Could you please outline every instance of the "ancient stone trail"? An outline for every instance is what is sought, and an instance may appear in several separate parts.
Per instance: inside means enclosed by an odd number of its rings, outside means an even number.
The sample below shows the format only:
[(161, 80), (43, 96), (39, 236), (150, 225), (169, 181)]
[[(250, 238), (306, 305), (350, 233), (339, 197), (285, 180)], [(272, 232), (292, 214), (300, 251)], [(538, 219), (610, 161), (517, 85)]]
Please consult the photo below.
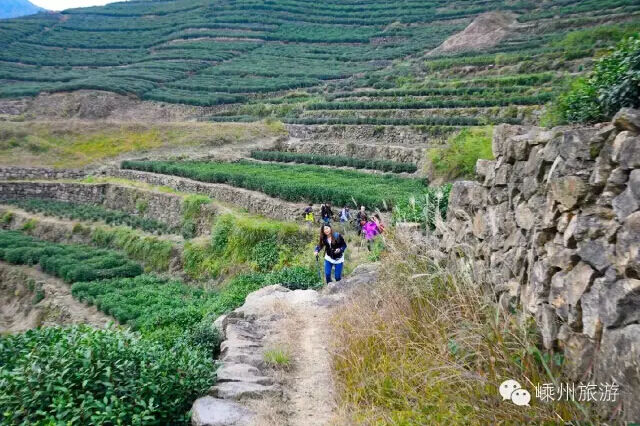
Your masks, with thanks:
[[(192, 424), (200, 426), (247, 425), (283, 425), (296, 426), (336, 424), (336, 402), (331, 370), (330, 327), (329, 322), (333, 308), (343, 301), (348, 288), (375, 280), (376, 270), (375, 265), (363, 265), (355, 270), (351, 277), (338, 285), (329, 286), (321, 291), (307, 290), (290, 290), (278, 285), (266, 287), (249, 295), (243, 306), (215, 321), (225, 340), (221, 346), (220, 367), (217, 372), (218, 381), (210, 390), (209, 395), (198, 399), (193, 406)], [(278, 366), (268, 362), (268, 353), (283, 353), (289, 361)]]

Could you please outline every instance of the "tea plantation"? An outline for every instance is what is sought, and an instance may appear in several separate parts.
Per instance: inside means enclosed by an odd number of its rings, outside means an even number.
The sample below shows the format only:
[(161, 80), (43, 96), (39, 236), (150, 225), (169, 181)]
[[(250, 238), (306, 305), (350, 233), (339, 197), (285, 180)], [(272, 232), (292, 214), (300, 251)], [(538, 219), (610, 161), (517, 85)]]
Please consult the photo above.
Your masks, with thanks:
[(349, 170), (339, 170), (307, 165), (260, 164), (245, 160), (236, 163), (212, 162), (128, 161), (122, 163), (123, 168), (180, 176), (211, 183), (227, 183), (234, 186), (263, 192), (268, 195), (290, 201), (320, 203), (329, 202), (339, 206), (348, 205), (364, 205), (371, 209), (389, 210), (398, 200), (407, 198), (411, 195), (423, 193), (427, 190), (424, 179), (395, 177), (390, 175), (375, 175)]
[[(331, 1), (320, 4), (301, 0), (222, 2), (215, 0), (180, 0), (169, 2), (127, 2), (0, 21), (0, 97), (34, 96), (39, 93), (87, 89), (106, 90), (152, 100), (203, 106), (231, 104), (208, 118), (214, 121), (250, 121), (270, 117), (298, 124), (358, 124), (422, 126), (426, 132), (437, 133), (461, 126), (537, 121), (536, 111), (562, 89), (570, 78), (589, 69), (593, 57), (640, 27), (640, 5), (634, 0), (584, 1), (577, 5), (561, 0), (544, 2), (491, 0), (455, 1), (434, 0), (429, 2), (365, 0)], [(509, 33), (495, 46), (474, 51), (427, 54), (450, 36), (462, 30), (479, 15), (493, 11), (513, 14), (515, 20)]]

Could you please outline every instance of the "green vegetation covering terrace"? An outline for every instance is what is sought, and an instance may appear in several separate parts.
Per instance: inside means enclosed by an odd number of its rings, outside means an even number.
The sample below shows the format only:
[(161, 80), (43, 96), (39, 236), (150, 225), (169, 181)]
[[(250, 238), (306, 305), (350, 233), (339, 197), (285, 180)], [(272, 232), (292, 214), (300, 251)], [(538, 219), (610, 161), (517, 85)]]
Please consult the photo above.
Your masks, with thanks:
[(321, 203), (328, 202), (337, 205), (364, 205), (371, 209), (378, 208), (382, 210), (388, 210), (400, 199), (425, 192), (427, 188), (423, 179), (413, 178), (402, 178), (389, 175), (378, 175), (348, 170), (335, 170), (317, 166), (302, 165), (260, 164), (244, 160), (233, 163), (218, 162), (172, 161), (123, 161), (122, 168), (179, 176), (212, 183), (226, 183), (234, 186), (263, 192), (268, 195), (290, 201)]
[[(444, 0), (388, 2), (377, 0), (314, 3), (302, 0), (252, 0), (248, 2), (222, 2), (218, 0), (179, 0), (172, 2), (116, 3), (101, 7), (70, 9), (58, 14), (43, 14), (0, 22), (0, 97), (34, 96), (39, 93), (87, 89), (106, 90), (152, 100), (203, 106), (231, 104), (210, 114), (211, 121), (255, 121), (269, 116), (289, 123), (312, 124), (436, 125), (461, 126), (537, 121), (535, 111), (557, 94), (573, 76), (589, 70), (594, 56), (640, 28), (640, 5), (634, 0), (590, 0), (571, 5), (565, 0), (543, 2), (491, 0), (451, 1)], [(518, 26), (496, 45), (477, 50), (426, 55), (450, 36), (463, 30), (477, 15), (493, 11), (513, 13)], [(286, 98), (287, 93), (299, 93), (298, 97)]]
[(166, 233), (174, 231), (165, 224), (155, 220), (132, 215), (121, 211), (113, 210), (92, 204), (78, 203), (47, 199), (16, 199), (14, 200), (2, 200), (1, 203), (11, 205), (33, 213), (38, 213), (48, 216), (60, 217), (70, 219), (88, 221), (103, 221), (110, 225), (125, 225), (145, 231), (149, 232)]

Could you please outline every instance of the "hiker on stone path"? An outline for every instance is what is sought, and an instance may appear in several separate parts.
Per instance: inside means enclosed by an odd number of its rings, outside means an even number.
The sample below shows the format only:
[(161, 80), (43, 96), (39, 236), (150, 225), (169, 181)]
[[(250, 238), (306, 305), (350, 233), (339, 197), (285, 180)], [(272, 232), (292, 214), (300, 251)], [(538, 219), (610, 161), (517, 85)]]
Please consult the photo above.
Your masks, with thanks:
[(351, 217), (351, 213), (348, 207), (346, 206), (344, 206), (340, 213), (339, 217), (341, 223), (346, 223), (350, 221)]
[(368, 216), (365, 210), (365, 206), (361, 206), (356, 216), (356, 224), (357, 232), (359, 236), (362, 234), (362, 230), (363, 226), (367, 223), (368, 219)]
[(315, 255), (317, 260), (320, 251), (324, 249), (325, 253), (324, 260), (324, 268), (326, 283), (331, 282), (331, 273), (333, 268), (336, 268), (334, 273), (336, 282), (341, 280), (344, 261), (344, 253), (347, 247), (347, 245), (342, 235), (337, 232), (333, 232), (331, 226), (327, 225), (322, 225), (320, 231), (319, 242), (315, 249)]
[(313, 206), (311, 202), (306, 209), (305, 207), (304, 214), (305, 214), (304, 218), (304, 220), (310, 227), (313, 223), (314, 221)]
[(321, 205), (321, 217), (324, 224), (329, 225), (333, 216), (333, 212), (332, 211), (329, 203), (327, 203)]
[(384, 226), (383, 226), (379, 215), (375, 214), (370, 220), (366, 222), (362, 229), (364, 235), (367, 242), (367, 247), (370, 252), (372, 243), (372, 242), (376, 236), (380, 234), (384, 230)]

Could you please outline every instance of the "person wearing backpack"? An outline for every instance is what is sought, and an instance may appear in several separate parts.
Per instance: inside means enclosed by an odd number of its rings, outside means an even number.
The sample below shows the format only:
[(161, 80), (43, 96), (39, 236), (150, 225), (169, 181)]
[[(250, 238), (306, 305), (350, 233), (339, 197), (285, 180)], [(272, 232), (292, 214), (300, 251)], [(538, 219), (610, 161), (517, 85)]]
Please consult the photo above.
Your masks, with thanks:
[(323, 222), (325, 225), (329, 225), (333, 216), (333, 212), (332, 211), (329, 203), (327, 203), (321, 205), (321, 218)]
[(310, 203), (306, 209), (305, 207), (304, 214), (304, 220), (307, 224), (310, 228), (314, 221), (313, 207), (314, 206)]
[(314, 252), (317, 260), (320, 251), (324, 249), (325, 253), (324, 260), (324, 270), (327, 285), (331, 280), (331, 274), (333, 268), (334, 270), (335, 281), (337, 282), (341, 280), (344, 261), (344, 255), (347, 245), (343, 237), (340, 233), (333, 231), (330, 225), (321, 225), (319, 240)]

